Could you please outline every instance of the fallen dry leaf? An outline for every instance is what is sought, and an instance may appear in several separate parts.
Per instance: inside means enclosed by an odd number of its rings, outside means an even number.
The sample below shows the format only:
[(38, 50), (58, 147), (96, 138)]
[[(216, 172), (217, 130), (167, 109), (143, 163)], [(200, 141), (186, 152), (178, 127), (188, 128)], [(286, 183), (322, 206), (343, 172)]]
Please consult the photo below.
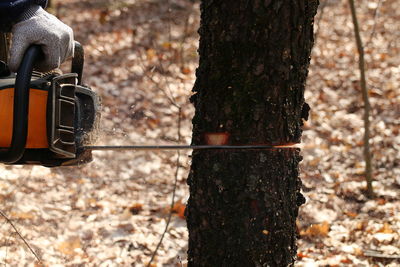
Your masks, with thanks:
[(298, 260), (299, 259), (306, 258), (310, 258), (310, 256), (309, 255), (304, 253), (300, 251), (300, 252), (297, 253)]
[(33, 213), (27, 212), (11, 212), (10, 215), (11, 219), (12, 219), (29, 220), (34, 218), (35, 217)]
[(394, 232), (389, 223), (385, 222), (383, 226), (378, 230), (378, 233), (383, 233), (390, 234), (394, 233)]
[(346, 215), (352, 218), (358, 217), (357, 216), (358, 214), (354, 212), (348, 212), (350, 211), (344, 213), (346, 214)]
[(181, 68), (181, 72), (186, 75), (190, 74), (191, 72), (190, 68), (186, 67), (182, 67), (184, 68)]
[(310, 237), (325, 237), (327, 236), (329, 232), (330, 226), (328, 222), (324, 221), (323, 223), (319, 224), (314, 224), (310, 226), (304, 231), (302, 231), (300, 232), (301, 236)]
[(79, 237), (70, 237), (69, 239), (65, 241), (60, 243), (57, 248), (58, 251), (65, 255), (72, 256), (79, 254), (80, 253), (76, 251), (77, 249), (81, 249), (81, 241)]
[(142, 212), (143, 208), (143, 204), (137, 203), (135, 204), (130, 207), (129, 208), (130, 213), (133, 213), (131, 214), (136, 215), (140, 213), (141, 210)]
[(378, 198), (376, 201), (378, 205), (382, 205), (386, 204), (386, 200), (383, 198)]
[(352, 260), (348, 258), (343, 258), (345, 259), (341, 259), (340, 262), (344, 264), (351, 264), (354, 262)]
[(172, 212), (178, 215), (181, 219), (185, 219), (185, 212), (186, 206), (183, 202), (182, 204), (182, 200), (178, 200), (180, 201), (177, 201), (174, 205), (172, 209)]

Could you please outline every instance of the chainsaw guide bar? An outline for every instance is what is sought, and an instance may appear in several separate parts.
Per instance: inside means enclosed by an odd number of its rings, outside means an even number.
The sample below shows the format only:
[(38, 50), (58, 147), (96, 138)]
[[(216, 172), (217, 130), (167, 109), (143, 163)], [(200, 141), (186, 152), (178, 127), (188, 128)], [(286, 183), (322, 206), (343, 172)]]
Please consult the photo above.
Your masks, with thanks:
[(133, 151), (146, 150), (150, 151), (163, 150), (249, 150), (272, 149), (290, 149), (297, 148), (297, 145), (284, 146), (286, 145), (281, 146), (265, 145), (127, 145), (125, 146), (85, 146), (84, 149), (95, 151)]

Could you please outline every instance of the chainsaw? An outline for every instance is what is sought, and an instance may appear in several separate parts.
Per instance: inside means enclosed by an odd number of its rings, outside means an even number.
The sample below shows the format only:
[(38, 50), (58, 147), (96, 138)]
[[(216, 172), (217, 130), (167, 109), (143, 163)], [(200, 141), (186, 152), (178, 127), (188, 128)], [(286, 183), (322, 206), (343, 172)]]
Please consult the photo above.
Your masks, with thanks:
[(84, 51), (81, 45), (75, 42), (75, 54), (72, 60), (71, 73), (63, 74), (59, 72), (40, 73), (33, 70), (34, 63), (42, 54), (41, 48), (35, 45), (28, 48), (26, 52), (16, 75), (10, 72), (6, 63), (0, 60), (0, 162), (7, 164), (34, 164), (49, 167), (78, 165), (92, 160), (91, 150), (85, 149), (84, 145), (89, 141), (91, 133), (95, 130), (99, 115), (100, 101), (96, 93), (82, 83), (82, 76), (84, 61)]
[[(97, 94), (81, 82), (84, 62), (84, 50), (79, 43), (75, 41), (75, 54), (72, 60), (71, 73), (63, 74), (58, 72), (42, 73), (33, 71), (34, 62), (42, 55), (40, 46), (31, 46), (26, 52), (16, 75), (10, 72), (6, 63), (0, 60), (0, 163), (11, 164), (33, 164), (47, 167), (68, 166), (78, 165), (92, 161), (92, 151), (101, 150), (113, 151), (138, 150), (243, 150), (276, 149), (296, 148), (295, 145), (226, 145), (226, 142), (203, 145), (152, 145), (96, 146), (92, 145), (100, 115), (100, 100)], [(2, 58), (6, 58), (7, 53), (0, 52)], [(216, 137), (220, 136), (217, 132)]]

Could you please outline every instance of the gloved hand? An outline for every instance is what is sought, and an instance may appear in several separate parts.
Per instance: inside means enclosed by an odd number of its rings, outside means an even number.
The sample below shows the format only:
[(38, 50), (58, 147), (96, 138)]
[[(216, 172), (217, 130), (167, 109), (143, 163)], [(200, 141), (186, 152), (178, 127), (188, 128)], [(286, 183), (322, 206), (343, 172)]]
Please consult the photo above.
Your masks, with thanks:
[(60, 64), (70, 57), (72, 57), (74, 52), (74, 43), (73, 32), (71, 28), (59, 20), (54, 16), (50, 14), (40, 7), (35, 5), (28, 9), (20, 18), (20, 22), (13, 25), (12, 30), (12, 43), (10, 51), (10, 59), (9, 66), (11, 71), (16, 72), (21, 62), (26, 49), (32, 44), (36, 44), (41, 46), (44, 53), (44, 59), (43, 59), (35, 65), (35, 69), (43, 72), (58, 68)]

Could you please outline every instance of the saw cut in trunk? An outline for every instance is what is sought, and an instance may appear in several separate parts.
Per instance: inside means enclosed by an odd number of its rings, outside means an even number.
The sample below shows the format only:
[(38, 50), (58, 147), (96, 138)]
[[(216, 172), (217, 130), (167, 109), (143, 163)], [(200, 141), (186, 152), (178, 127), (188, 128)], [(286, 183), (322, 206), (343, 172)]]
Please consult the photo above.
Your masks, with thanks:
[[(193, 120), (193, 145), (215, 144), (236, 145), (267, 145), (282, 146), (300, 143), (303, 121), (307, 119), (309, 108), (304, 99), (304, 91), (313, 40), (313, 20), (319, 1), (288, 0), (274, 1), (257, 0), (209, 1), (203, 0), (201, 4), (200, 48), (200, 62), (191, 100), (196, 110)], [(304, 203), (304, 198), (300, 192), (301, 183), (298, 168), (301, 157), (298, 148), (273, 148), (275, 149), (234, 151), (214, 150), (194, 151), (188, 182), (191, 191), (187, 209), (187, 220), (189, 231), (188, 266), (287, 266), (293, 264), (296, 254), (296, 238), (295, 223), (299, 206)]]

